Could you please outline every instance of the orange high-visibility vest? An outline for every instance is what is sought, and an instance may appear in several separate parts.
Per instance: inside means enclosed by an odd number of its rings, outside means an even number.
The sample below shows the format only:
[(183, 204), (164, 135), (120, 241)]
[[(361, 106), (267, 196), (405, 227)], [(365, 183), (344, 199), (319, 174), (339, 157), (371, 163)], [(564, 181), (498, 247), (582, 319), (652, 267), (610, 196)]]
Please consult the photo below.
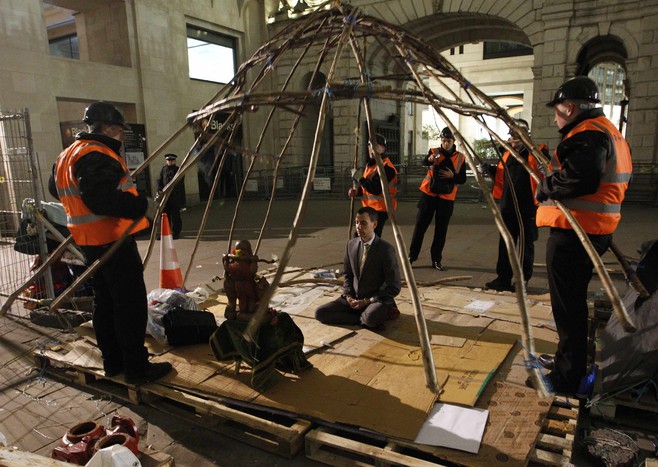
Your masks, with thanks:
[[(455, 201), (457, 190), (457, 186), (456, 183), (451, 193), (445, 194), (436, 194), (431, 192), (430, 187), (431, 178), (432, 176), (433, 166), (440, 164), (446, 157), (440, 153), (438, 149), (432, 148), (429, 150), (434, 154), (440, 154), (439, 159), (435, 159), (434, 164), (429, 169), (419, 188), (423, 192), (428, 195), (434, 197), (439, 197), (448, 200)], [(455, 150), (451, 157), (452, 162), (455, 169), (455, 176), (460, 172), (461, 168), (465, 161), (465, 156)]]
[[(502, 199), (505, 167), (509, 156), (511, 155), (509, 151), (506, 151), (503, 155), (501, 160), (498, 163), (492, 190), (492, 195), (495, 200), (499, 200)], [(539, 175), (540, 173), (538, 169), (538, 161), (530, 151), (529, 153), (527, 161), (533, 171)], [(530, 176), (531, 193), (536, 193), (537, 182)], [(549, 148), (545, 145), (541, 145), (537, 147), (541, 151), (547, 150)], [(535, 205), (539, 206), (539, 202), (533, 198)]]
[[(566, 208), (567, 206), (587, 234), (610, 234), (614, 232), (621, 218), (621, 206), (632, 175), (632, 163), (630, 149), (624, 137), (606, 117), (601, 116), (592, 119), (588, 119), (576, 125), (563, 139), (564, 140), (582, 131), (597, 131), (605, 133), (613, 143), (613, 153), (607, 160), (605, 170), (598, 189), (595, 193), (574, 198), (561, 200)], [(572, 229), (566, 218), (550, 199), (539, 206), (537, 214), (537, 225), (568, 229)], [(561, 167), (556, 150), (551, 161), (551, 169), (558, 172)]]
[[(386, 211), (385, 201), (383, 193), (376, 195), (369, 192), (364, 188), (362, 186), (362, 205), (371, 207), (377, 211), (382, 212)], [(394, 166), (388, 158), (384, 158), (382, 161), (384, 166), (394, 168), (396, 176), (388, 182), (389, 192), (392, 202), (394, 211), (397, 209), (397, 184), (398, 178), (397, 171)], [(377, 173), (377, 165), (374, 164), (370, 166), (367, 165), (364, 171), (363, 177), (369, 179)]]
[[(58, 156), (55, 175), (57, 192), (67, 215), (67, 226), (77, 245), (102, 245), (114, 242), (129, 228), (134, 220), (94, 214), (82, 201), (77, 179), (73, 173), (75, 165), (80, 158), (92, 152), (101, 153), (118, 161), (124, 171), (124, 175), (116, 189), (138, 196), (137, 191), (124, 160), (104, 144), (95, 141), (77, 140)], [(146, 218), (142, 218), (132, 230), (131, 235), (148, 227), (149, 223)]]

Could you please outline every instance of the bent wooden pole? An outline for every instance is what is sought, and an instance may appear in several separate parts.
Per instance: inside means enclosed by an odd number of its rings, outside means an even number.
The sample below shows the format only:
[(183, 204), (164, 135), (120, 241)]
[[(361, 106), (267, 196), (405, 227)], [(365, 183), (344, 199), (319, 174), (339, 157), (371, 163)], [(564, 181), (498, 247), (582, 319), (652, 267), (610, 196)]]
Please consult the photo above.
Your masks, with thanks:
[(574, 231), (580, 240), (587, 253), (590, 258), (606, 292), (611, 301), (613, 309), (623, 327), (626, 332), (634, 332), (637, 330), (636, 326), (625, 307), (605, 267), (601, 258), (594, 248), (589, 238), (569, 209), (564, 206), (560, 201), (552, 200), (555, 204), (563, 213)]
[(133, 221), (131, 224), (103, 255), (86, 269), (70, 286), (57, 297), (52, 302), (49, 306), (49, 310), (54, 311), (58, 310), (60, 304), (64, 301), (76, 290), (78, 286), (91, 277), (94, 272), (107, 261), (122, 244), (130, 234), (133, 228), (140, 222), (141, 218), (140, 218)]
[[(437, 377), (427, 324), (425, 318), (420, 301), (420, 296), (407, 252), (407, 248), (398, 223), (396, 217), (389, 191), (389, 186), (381, 155), (375, 152), (375, 159), (380, 179), (386, 207), (390, 221), (403, 273), (408, 286), (412, 302), (425, 373), (427, 388), (436, 394), (440, 394), (442, 390)], [(354, 39), (351, 43), (360, 73), (362, 82), (365, 85), (365, 66), (361, 55), (358, 49), (358, 44)], [(372, 117), (368, 99), (364, 99), (364, 105), (371, 141), (376, 141), (372, 124)]]
[[(606, 292), (611, 301), (612, 307), (626, 332), (636, 332), (636, 327), (632, 319), (629, 315), (605, 267), (601, 258), (594, 248), (589, 238), (569, 209), (564, 206), (560, 201), (551, 200), (558, 209), (562, 212), (579, 239), (589, 257), (592, 262)], [(547, 170), (548, 166), (548, 162), (543, 153), (535, 148), (525, 129), (519, 126), (514, 122), (506, 122), (510, 128), (516, 132), (525, 146), (531, 149), (533, 154), (540, 164)], [(532, 170), (527, 162), (505, 141), (501, 139), (484, 123), (479, 121), (477, 122), (490, 133), (526, 170), (536, 183), (541, 183), (541, 179), (538, 174)]]
[[(35, 209), (33, 214), (44, 226), (60, 243), (60, 244), (68, 239), (58, 230), (55, 227), (40, 211)], [(86, 259), (85, 258), (81, 251), (73, 244), (69, 243), (67, 247), (69, 251), (82, 261)]]
[[(528, 298), (519, 255), (513, 238), (503, 219), (499, 208), (486, 184), (478, 171), (471, 153), (466, 150), (465, 155), (467, 163), (473, 172), (479, 187), (483, 194), (489, 208), (493, 215), (496, 226), (505, 244), (509, 262), (513, 272), (513, 279), (515, 283), (515, 291), (522, 327), (522, 345), (525, 357), (526, 369), (529, 373), (538, 392), (544, 397), (550, 396), (550, 392), (541, 374), (539, 367), (535, 363), (536, 359), (535, 354), (534, 340), (528, 307)], [(457, 139), (464, 141), (461, 135), (439, 108), (438, 113), (447, 121)]]
[[(358, 189), (359, 185), (354, 177), (357, 170), (360, 138), (360, 122), (361, 116), (362, 100), (359, 100), (355, 130), (354, 131), (355, 135), (354, 154), (351, 172), (352, 182), (352, 189)], [(348, 240), (352, 237), (354, 218), (355, 197), (350, 197), (350, 213), (348, 221), (348, 227), (347, 236)]]
[[(312, 188), (313, 181), (319, 157), (327, 110), (330, 103), (329, 89), (325, 88), (321, 100), (313, 145), (309, 165), (309, 169), (302, 193), (296, 216), (294, 220), (288, 240), (272, 282), (259, 302), (258, 307), (242, 336), (249, 342), (254, 342), (257, 331), (264, 319), (271, 299), (279, 283), (291, 256), (297, 240)], [(351, 24), (345, 24), (338, 42), (333, 60), (327, 76), (327, 81), (331, 80), (335, 74), (344, 45), (349, 38), (352, 26)]]
[(625, 256), (613, 240), (610, 245), (610, 249), (613, 253), (621, 265), (623, 269), (626, 279), (631, 285), (640, 295), (642, 297), (647, 298), (651, 295), (647, 290), (635, 271), (627, 260)]

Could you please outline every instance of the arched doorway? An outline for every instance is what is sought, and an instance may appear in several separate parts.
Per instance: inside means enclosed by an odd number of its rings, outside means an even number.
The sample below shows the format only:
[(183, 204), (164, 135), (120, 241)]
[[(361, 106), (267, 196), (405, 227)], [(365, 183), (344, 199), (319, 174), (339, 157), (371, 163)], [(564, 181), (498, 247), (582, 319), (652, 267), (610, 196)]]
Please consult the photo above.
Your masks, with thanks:
[(597, 37), (587, 42), (578, 54), (578, 68), (577, 75), (587, 75), (597, 83), (599, 90), (599, 96), (604, 113), (617, 127), (624, 135), (629, 98), (629, 88), (626, 76), (626, 67), (627, 51), (621, 39), (611, 35)]

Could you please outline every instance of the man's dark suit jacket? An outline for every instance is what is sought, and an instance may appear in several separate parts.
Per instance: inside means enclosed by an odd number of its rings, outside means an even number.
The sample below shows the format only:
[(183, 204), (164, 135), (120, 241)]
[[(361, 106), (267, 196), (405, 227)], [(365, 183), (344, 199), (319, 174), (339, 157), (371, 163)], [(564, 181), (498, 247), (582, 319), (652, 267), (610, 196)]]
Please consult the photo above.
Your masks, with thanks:
[(380, 238), (375, 236), (369, 251), (362, 271), (358, 271), (361, 255), (360, 245), (362, 241), (358, 237), (348, 240), (344, 262), (344, 271), (345, 277), (343, 295), (360, 299), (374, 297), (376, 301), (386, 304), (394, 304), (394, 297), (399, 294), (401, 287), (401, 277), (396, 252), (393, 246)]

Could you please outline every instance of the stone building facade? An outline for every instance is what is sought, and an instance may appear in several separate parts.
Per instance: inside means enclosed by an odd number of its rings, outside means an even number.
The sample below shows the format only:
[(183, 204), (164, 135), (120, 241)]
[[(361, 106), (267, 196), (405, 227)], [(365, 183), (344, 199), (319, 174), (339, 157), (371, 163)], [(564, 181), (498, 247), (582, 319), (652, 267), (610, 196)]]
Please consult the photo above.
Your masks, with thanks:
[[(240, 63), (290, 21), (289, 15), (301, 15), (307, 3), (312, 6), (320, 1), (232, 0), (187, 0), (173, 3), (156, 0), (0, 0), (0, 109), (30, 108), (34, 141), (44, 178), (62, 146), (61, 123), (79, 120), (86, 103), (100, 99), (113, 102), (123, 110), (129, 122), (144, 125), (147, 144), (151, 151), (184, 125), (186, 115), (204, 105), (217, 89), (217, 84), (189, 79), (185, 41), (187, 24), (223, 33), (237, 39), (237, 58)], [(625, 91), (628, 101), (625, 134), (632, 148), (634, 162), (645, 176), (636, 178), (643, 195), (637, 198), (655, 204), (658, 155), (658, 58), (658, 0), (414, 0), (353, 0), (345, 2), (360, 8), (364, 13), (404, 27), (439, 50), (482, 41), (509, 41), (533, 47), (534, 55), (528, 76), (532, 83), (525, 98), (533, 124), (533, 138), (555, 147), (559, 140), (551, 110), (544, 106), (564, 79), (586, 73), (601, 61), (619, 63), (625, 71)], [(419, 111), (385, 101), (373, 104), (373, 117), (384, 127), (398, 130), (399, 153), (422, 152), (428, 149), (420, 136)], [(76, 32), (80, 40), (80, 60), (72, 60), (49, 56), (45, 9), (53, 5), (74, 11)], [(323, 144), (329, 145), (334, 164), (350, 158), (353, 127), (341, 127), (344, 117), (356, 114), (356, 103), (344, 102), (332, 107), (333, 132)], [(303, 165), (309, 133), (315, 130), (311, 121), (300, 127), (297, 164)], [(288, 115), (277, 123), (271, 137), (284, 138)], [(244, 145), (255, 145), (258, 137), (244, 125)], [(172, 152), (185, 153), (193, 140), (191, 133), (188, 140), (170, 148)], [(194, 180), (186, 180), (188, 196), (199, 192)], [(151, 185), (160, 166), (156, 164), (151, 169)], [(281, 79), (286, 75), (282, 66)]]

